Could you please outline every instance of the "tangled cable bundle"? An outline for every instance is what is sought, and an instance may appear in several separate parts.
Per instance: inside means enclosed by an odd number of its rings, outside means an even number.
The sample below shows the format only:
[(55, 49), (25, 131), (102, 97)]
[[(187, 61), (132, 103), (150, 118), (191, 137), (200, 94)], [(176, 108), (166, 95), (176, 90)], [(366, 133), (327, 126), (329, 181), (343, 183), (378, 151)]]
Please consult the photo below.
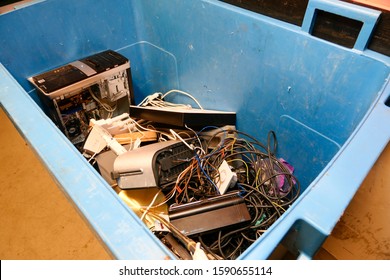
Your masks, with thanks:
[[(276, 156), (277, 148), (277, 140), (274, 131), (269, 131), (267, 143), (263, 144), (252, 136), (241, 131), (232, 128), (206, 127), (197, 132), (186, 126), (187, 130), (176, 132), (172, 129), (160, 133), (159, 141), (178, 140), (182, 141), (185, 146), (193, 151), (193, 156), (188, 158), (177, 158), (173, 160), (187, 163), (174, 182), (169, 182), (161, 186), (160, 192), (164, 193), (165, 197), (164, 201), (155, 205), (156, 196), (148, 206), (142, 207), (142, 221), (148, 214), (158, 216), (153, 210), (166, 203), (173, 212), (181, 206), (195, 205), (191, 202), (210, 202), (224, 194), (232, 194), (239, 199), (234, 201), (244, 207), (245, 217), (241, 223), (233, 219), (233, 224), (227, 223), (218, 228), (208, 224), (203, 226), (213, 228), (193, 233), (189, 238), (172, 224), (166, 221), (166, 225), (183, 244), (192, 244), (199, 243), (210, 259), (236, 259), (252, 244), (292, 205), (299, 195), (300, 191), (300, 183), (293, 174), (294, 169), (288, 162)], [(141, 102), (140, 106), (166, 107), (187, 106), (183, 104), (179, 105), (170, 103), (164, 100), (167, 95), (176, 92), (191, 97), (202, 110), (198, 101), (184, 91), (172, 90), (164, 94), (156, 93), (147, 97)], [(164, 232), (154, 231), (163, 240), (167, 236)], [(136, 123), (135, 127), (146, 131), (152, 129), (143, 127)], [(195, 223), (190, 216), (188, 224)], [(230, 215), (232, 210), (227, 210), (226, 215)], [(219, 217), (222, 219), (230, 217)], [(183, 258), (179, 253), (178, 257)]]
[[(253, 137), (237, 130), (227, 130), (217, 129), (214, 135), (206, 137), (207, 141), (201, 146), (202, 131), (198, 134), (199, 146), (194, 146), (195, 155), (186, 169), (178, 177), (170, 194), (176, 205), (209, 198), (220, 195), (219, 190), (216, 184), (220, 178), (219, 168), (224, 161), (228, 163), (230, 170), (236, 174), (237, 182), (226, 191), (237, 191), (244, 200), (251, 217), (250, 223), (238, 228), (223, 229), (219, 231), (195, 236), (194, 240), (200, 242), (205, 250), (216, 259), (235, 259), (263, 234), (290, 206), (299, 196), (300, 188), (299, 182), (293, 174), (293, 169), (285, 160), (275, 157), (277, 146), (276, 136), (273, 131), (269, 132), (267, 145), (262, 144)], [(218, 138), (219, 144), (214, 147), (209, 146)]]

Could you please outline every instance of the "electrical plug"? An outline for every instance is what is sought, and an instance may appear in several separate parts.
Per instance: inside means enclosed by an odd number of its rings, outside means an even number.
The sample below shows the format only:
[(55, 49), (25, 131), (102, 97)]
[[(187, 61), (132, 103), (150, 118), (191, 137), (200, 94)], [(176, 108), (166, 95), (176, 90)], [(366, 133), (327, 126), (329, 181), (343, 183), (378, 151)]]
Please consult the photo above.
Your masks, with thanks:
[(196, 244), (194, 253), (192, 253), (193, 260), (208, 260), (208, 258), (206, 254), (201, 247), (201, 246), (200, 242), (197, 242)]

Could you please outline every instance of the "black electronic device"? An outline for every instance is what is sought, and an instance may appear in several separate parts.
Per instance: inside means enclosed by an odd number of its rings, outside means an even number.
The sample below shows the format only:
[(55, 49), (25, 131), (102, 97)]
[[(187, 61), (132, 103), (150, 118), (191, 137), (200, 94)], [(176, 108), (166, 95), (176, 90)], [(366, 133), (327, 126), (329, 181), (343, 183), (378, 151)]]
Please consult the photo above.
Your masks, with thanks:
[(89, 122), (92, 118), (96, 120), (113, 117), (125, 113), (129, 113), (129, 106), (134, 103), (130, 66), (129, 60), (121, 54), (111, 50), (106, 50), (81, 59), (29, 78), (27, 79), (38, 89), (38, 95), (45, 106), (45, 110), (53, 121), (74, 145), (80, 149), (88, 134)]
[(188, 236), (206, 233), (228, 227), (241, 225), (250, 222), (251, 218), (244, 199), (239, 194), (239, 192), (233, 192), (198, 201), (188, 203), (179, 205), (171, 205), (169, 209), (169, 215), (170, 223), (173, 225), (184, 234)]
[(192, 108), (157, 107), (149, 106), (138, 106), (132, 105), (130, 108), (130, 117), (137, 119), (142, 119), (152, 121), (160, 124), (169, 125), (180, 127), (185, 127), (186, 125), (190, 127), (219, 126), (235, 125), (236, 121), (236, 113), (234, 112), (211, 110)]

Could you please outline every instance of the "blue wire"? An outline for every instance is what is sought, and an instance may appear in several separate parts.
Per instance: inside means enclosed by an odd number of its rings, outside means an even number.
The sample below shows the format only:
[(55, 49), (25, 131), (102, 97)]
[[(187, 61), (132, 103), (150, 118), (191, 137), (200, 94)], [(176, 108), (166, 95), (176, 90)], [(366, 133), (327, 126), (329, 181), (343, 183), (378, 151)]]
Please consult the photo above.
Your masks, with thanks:
[[(207, 129), (219, 129), (223, 132), (225, 132), (224, 133), (223, 137), (222, 142), (224, 142), (226, 138), (226, 132), (227, 134), (226, 130), (224, 130), (220, 127), (212, 126), (205, 126), (207, 127), (203, 127), (197, 134), (199, 137), (199, 134), (203, 131)], [(205, 155), (205, 158), (208, 158), (220, 151), (222, 147), (222, 145), (220, 145), (218, 149), (212, 153), (211, 153), (207, 155)]]
[(220, 193), (218, 188), (210, 177), (209, 177), (207, 173), (203, 168), (201, 164), (201, 160), (197, 154), (196, 153), (195, 157), (198, 162), (199, 167), (206, 177), (212, 184), (215, 188), (218, 194), (220, 194)]
[(247, 192), (243, 186), (241, 184), (237, 183), (237, 185), (241, 191), (239, 192), (239, 196), (242, 197), (243, 197), (243, 195)]

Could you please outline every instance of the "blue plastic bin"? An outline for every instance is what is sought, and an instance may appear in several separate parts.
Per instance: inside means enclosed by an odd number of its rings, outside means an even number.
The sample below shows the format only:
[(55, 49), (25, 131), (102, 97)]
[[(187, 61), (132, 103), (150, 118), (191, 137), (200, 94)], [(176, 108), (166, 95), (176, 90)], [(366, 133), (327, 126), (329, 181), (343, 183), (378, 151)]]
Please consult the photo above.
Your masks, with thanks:
[[(265, 141), (268, 130), (274, 130), (278, 138), (280, 154), (294, 166), (303, 187), (303, 192), (294, 204), (269, 230), (241, 255), (241, 259), (267, 259), (281, 242), (292, 252), (303, 258), (311, 258), (330, 233), (377, 158), (390, 139), (390, 109), (385, 103), (390, 94), (389, 77), (390, 57), (365, 49), (380, 12), (339, 1), (323, 0), (309, 0), (302, 27), (297, 26), (245, 10), (214, 0), (48, 0), (18, 7), (13, 11), (0, 16), (0, 97), (1, 105), (24, 137), (42, 160), (55, 179), (116, 259), (162, 259), (174, 257), (144, 225), (64, 136), (44, 113), (36, 91), (26, 78), (109, 48), (115, 50), (130, 59), (136, 103), (153, 92), (165, 92), (173, 88), (187, 91), (194, 95), (205, 108), (237, 112), (237, 128)], [(323, 10), (364, 22), (354, 47), (350, 49), (314, 37), (310, 34), (316, 10)]]

